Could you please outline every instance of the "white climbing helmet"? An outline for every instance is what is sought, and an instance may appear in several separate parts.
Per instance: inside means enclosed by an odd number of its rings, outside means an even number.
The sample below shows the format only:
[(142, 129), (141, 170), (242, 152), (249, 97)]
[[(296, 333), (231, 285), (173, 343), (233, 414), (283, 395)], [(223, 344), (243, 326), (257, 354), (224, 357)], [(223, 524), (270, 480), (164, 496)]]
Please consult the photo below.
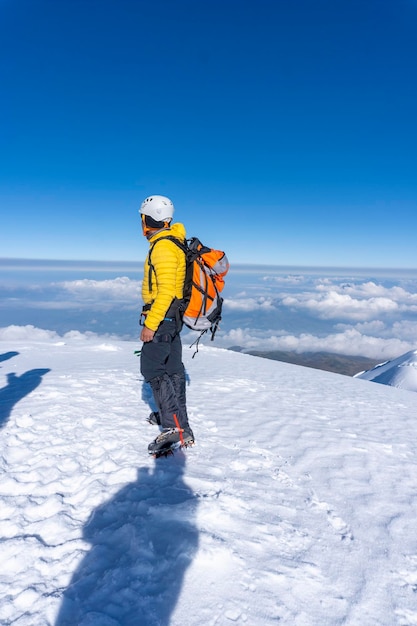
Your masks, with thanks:
[(158, 222), (171, 220), (174, 212), (174, 206), (171, 200), (167, 197), (159, 195), (154, 195), (148, 197), (143, 201), (139, 211), (141, 215), (146, 215)]

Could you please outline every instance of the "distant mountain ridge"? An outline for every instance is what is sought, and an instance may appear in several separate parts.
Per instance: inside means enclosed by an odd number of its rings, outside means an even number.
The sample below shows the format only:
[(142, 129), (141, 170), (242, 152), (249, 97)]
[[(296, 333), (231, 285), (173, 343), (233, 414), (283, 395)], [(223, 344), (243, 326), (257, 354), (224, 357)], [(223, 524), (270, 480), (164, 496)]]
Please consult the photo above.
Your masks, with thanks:
[(411, 391), (417, 391), (417, 350), (413, 350), (393, 360), (381, 363), (369, 370), (357, 374), (356, 377), (366, 380), (399, 388)]
[(239, 346), (235, 346), (228, 348), (231, 350), (265, 358), (293, 364), (350, 376), (354, 376), (360, 372), (373, 368), (378, 364), (378, 360), (360, 356), (354, 356), (324, 352), (325, 351), (299, 353), (288, 351), (282, 351), (274, 350), (270, 351), (252, 350), (247, 350)]
[(379, 363), (374, 359), (361, 356), (354, 356), (324, 352), (310, 352), (298, 353), (287, 351), (271, 350), (273, 351), (247, 350), (240, 346), (231, 346), (230, 350), (264, 358), (322, 370), (362, 379), (399, 388), (410, 391), (417, 391), (417, 350), (413, 350), (395, 359)]

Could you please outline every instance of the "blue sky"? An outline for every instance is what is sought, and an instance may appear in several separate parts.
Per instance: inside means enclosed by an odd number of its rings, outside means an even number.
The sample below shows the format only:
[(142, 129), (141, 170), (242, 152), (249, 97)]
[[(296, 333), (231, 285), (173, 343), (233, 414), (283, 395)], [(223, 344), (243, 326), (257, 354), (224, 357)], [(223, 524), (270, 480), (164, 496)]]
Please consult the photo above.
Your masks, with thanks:
[(414, 237), (417, 229), (417, 0), (188, 0), (19, 0), (0, 0), (0, 77), (3, 87), (0, 102), (0, 208), (1, 212), (0, 257), (22, 258), (116, 260), (142, 260), (147, 245), (140, 232), (137, 210), (143, 198), (156, 192), (170, 196), (176, 206), (176, 219), (185, 223), (188, 233), (228, 252), (231, 262), (299, 265), (397, 267), (417, 268)]

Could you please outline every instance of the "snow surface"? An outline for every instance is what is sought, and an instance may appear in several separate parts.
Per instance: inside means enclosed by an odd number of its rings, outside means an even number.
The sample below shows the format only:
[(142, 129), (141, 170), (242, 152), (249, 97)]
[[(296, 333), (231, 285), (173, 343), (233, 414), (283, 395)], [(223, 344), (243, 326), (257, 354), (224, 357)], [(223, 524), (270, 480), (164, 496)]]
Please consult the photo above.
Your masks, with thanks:
[(305, 626), (417, 626), (417, 397), (414, 393), (343, 376), (205, 346), (193, 360), (191, 350), (183, 351), (188, 374), (188, 403), (197, 445), (168, 458), (155, 460), (147, 455), (147, 443), (159, 432), (145, 421), (150, 409), (150, 392), (139, 376), (138, 344), (73, 334), (61, 339), (52, 334), (37, 342), (21, 333), (19, 338), (0, 342), (1, 530), (0, 621), (3, 626), (227, 626), (231, 624)]
[(355, 377), (375, 382), (413, 391), (417, 391), (417, 350), (413, 350), (396, 359), (382, 363), (367, 371), (360, 373)]

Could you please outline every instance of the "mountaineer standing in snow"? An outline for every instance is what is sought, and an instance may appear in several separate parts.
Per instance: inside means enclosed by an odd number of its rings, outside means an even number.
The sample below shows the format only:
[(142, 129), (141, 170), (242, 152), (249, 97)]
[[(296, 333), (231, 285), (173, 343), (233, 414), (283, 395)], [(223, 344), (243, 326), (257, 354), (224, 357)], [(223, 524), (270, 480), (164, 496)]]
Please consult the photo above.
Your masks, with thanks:
[(144, 274), (142, 286), (142, 296), (144, 303), (141, 319), (143, 324), (140, 338), (143, 343), (141, 354), (141, 372), (146, 382), (150, 384), (158, 410), (149, 417), (150, 423), (162, 425), (162, 432), (148, 446), (149, 454), (157, 454), (173, 444), (190, 445), (195, 442), (193, 433), (189, 425), (186, 404), (186, 390), (185, 371), (182, 359), (182, 346), (180, 336), (182, 324), (181, 307), (186, 269), (185, 254), (169, 237), (185, 242), (186, 232), (183, 224), (179, 223), (171, 224), (174, 211), (173, 201), (163, 196), (156, 195), (145, 198), (140, 209), (143, 234), (149, 241), (150, 249), (144, 264)]

